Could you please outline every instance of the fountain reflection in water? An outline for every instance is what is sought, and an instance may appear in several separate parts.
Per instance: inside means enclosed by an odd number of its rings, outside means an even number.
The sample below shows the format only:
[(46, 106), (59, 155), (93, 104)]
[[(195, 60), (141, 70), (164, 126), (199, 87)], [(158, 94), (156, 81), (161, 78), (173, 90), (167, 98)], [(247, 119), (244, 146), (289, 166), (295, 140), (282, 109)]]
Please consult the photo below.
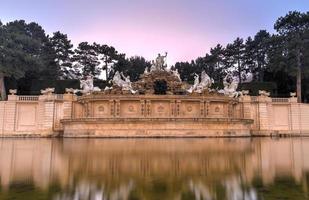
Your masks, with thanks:
[(304, 138), (286, 139), (275, 140), (267, 138), (261, 139), (105, 139), (91, 139), (87, 140), (73, 139), (58, 140), (48, 139), (16, 139), (12, 140), (6, 139), (0, 141), (0, 199), (32, 199), (36, 197), (40, 199), (64, 200), (71, 199), (111, 200), (124, 199), (236, 199), (308, 199), (309, 163), (309, 139)]

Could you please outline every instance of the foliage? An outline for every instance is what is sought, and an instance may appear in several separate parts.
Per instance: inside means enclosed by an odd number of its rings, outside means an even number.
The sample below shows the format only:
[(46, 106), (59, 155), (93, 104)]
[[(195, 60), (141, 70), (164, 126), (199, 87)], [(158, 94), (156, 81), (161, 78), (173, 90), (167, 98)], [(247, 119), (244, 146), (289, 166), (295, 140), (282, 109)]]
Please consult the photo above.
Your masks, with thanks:
[[(125, 75), (129, 75), (131, 80), (132, 81), (136, 81), (138, 80), (140, 76), (145, 70), (145, 68), (149, 68), (151, 65), (151, 63), (144, 58), (139, 56), (136, 56), (128, 58), (127, 60), (123, 55), (115, 65), (113, 71), (113, 72), (120, 71), (124, 73)], [(113, 78), (110, 76), (109, 79)], [(112, 73), (109, 74), (112, 75), (114, 74)]]
[(0, 71), (7, 76), (13, 76), (17, 78), (23, 76), (27, 70), (34, 70), (39, 71), (44, 68), (48, 68), (52, 64), (50, 46), (49, 40), (41, 26), (33, 22), (28, 24), (25, 21), (22, 20), (10, 22), (5, 25), (0, 26), (0, 67)]
[(60, 70), (58, 76), (63, 79), (75, 78), (78, 73), (73, 67), (71, 62), (74, 51), (72, 50), (73, 46), (73, 45), (69, 39), (68, 39), (67, 35), (58, 31), (52, 34), (54, 35), (50, 38), (51, 44), (55, 54), (55, 61), (58, 68)]

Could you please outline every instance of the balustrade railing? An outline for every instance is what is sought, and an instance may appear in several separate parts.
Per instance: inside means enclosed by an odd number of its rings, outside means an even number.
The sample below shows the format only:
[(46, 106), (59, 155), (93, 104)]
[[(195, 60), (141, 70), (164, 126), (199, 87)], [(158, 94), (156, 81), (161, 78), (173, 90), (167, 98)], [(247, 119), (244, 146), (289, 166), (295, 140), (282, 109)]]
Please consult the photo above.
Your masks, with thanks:
[(18, 96), (18, 101), (38, 101), (39, 100), (39, 96)]
[(289, 98), (272, 98), (272, 102), (277, 103), (284, 103), (289, 102)]

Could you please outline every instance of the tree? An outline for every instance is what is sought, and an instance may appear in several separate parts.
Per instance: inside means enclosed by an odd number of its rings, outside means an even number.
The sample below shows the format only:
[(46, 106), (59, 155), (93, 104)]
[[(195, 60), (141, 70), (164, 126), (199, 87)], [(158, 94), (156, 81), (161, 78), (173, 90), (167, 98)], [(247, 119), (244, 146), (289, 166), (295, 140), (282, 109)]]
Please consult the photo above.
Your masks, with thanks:
[(74, 67), (79, 68), (79, 69), (82, 73), (83, 76), (90, 75), (94, 76), (98, 76), (100, 74), (100, 70), (99, 67), (100, 63), (98, 57), (96, 46), (95, 44), (92, 45), (87, 42), (81, 42), (75, 50), (75, 53), (72, 59), (75, 63)]
[(256, 34), (254, 38), (255, 47), (255, 52), (254, 56), (256, 60), (256, 70), (258, 73), (259, 82), (264, 80), (264, 70), (265, 70), (268, 63), (268, 55), (267, 55), (269, 47), (270, 47), (270, 34), (265, 30), (261, 30)]
[(193, 83), (194, 79), (194, 73), (198, 73), (196, 69), (196, 65), (195, 65), (194, 61), (191, 61), (191, 63), (187, 62), (177, 62), (173, 68), (177, 69), (180, 75), (182, 80), (185, 81), (192, 83)]
[(213, 66), (213, 74), (211, 74), (211, 77), (216, 81), (220, 82), (222, 81), (224, 76), (225, 76), (224, 67), (225, 69), (224, 62), (224, 49), (221, 44), (217, 44), (216, 47), (210, 49), (210, 54), (208, 55), (206, 55), (206, 63), (208, 63), (208, 65)]
[(236, 38), (232, 44), (228, 44), (224, 52), (225, 60), (224, 60), (226, 67), (228, 67), (238, 78), (240, 83), (242, 82), (243, 76), (247, 71), (247, 70), (245, 67), (244, 55), (245, 47), (243, 40), (244, 39), (238, 38)]
[(266, 69), (268, 62), (268, 52), (270, 44), (270, 34), (265, 30), (261, 30), (254, 36), (253, 40), (250, 36), (247, 40), (245, 46), (245, 54), (244, 52), (245, 59), (245, 63), (247, 67), (252, 73), (254, 75), (254, 79), (260, 81), (261, 83), (264, 79), (264, 72)]
[(94, 45), (98, 56), (99, 61), (101, 64), (101, 69), (104, 73), (105, 71), (105, 77), (107, 81), (111, 80), (113, 73), (110, 73), (114, 71), (114, 65), (121, 59), (125, 57), (125, 55), (123, 54), (118, 54), (118, 53), (114, 47), (106, 45), (102, 45), (98, 44), (95, 43)]
[(301, 85), (302, 77), (303, 55), (305, 40), (304, 36), (306, 31), (309, 29), (309, 12), (305, 13), (302, 13), (295, 11), (290, 12), (285, 16), (279, 18), (276, 22), (274, 26), (275, 29), (280, 35), (285, 37), (284, 45), (286, 46), (292, 59), (294, 59), (294, 64), (296, 71), (296, 83), (298, 103), (302, 101), (302, 90)]
[(73, 68), (72, 63), (72, 58), (74, 51), (72, 50), (73, 46), (71, 42), (68, 38), (67, 35), (58, 31), (52, 34), (54, 35), (50, 38), (50, 40), (51, 44), (55, 54), (55, 60), (56, 64), (59, 69), (59, 75), (61, 79), (69, 79), (76, 78), (78, 72)]
[(0, 74), (1, 96), (2, 99), (6, 99), (6, 91), (4, 83), (4, 78), (6, 77), (13, 76), (17, 78), (24, 76), (25, 72), (29, 70), (40, 71), (44, 69), (48, 64), (52, 63), (48, 56), (50, 51), (49, 47), (49, 40), (41, 26), (33, 22), (28, 24), (22, 20), (18, 21), (10, 22), (5, 25), (1, 24), (0, 29)]
[(253, 79), (257, 80), (259, 76), (259, 72), (257, 69), (257, 60), (255, 56), (257, 51), (257, 47), (255, 41), (250, 37), (248, 37), (245, 44), (244, 59), (244, 63), (248, 69), (248, 71), (252, 73), (253, 75)]
[(148, 69), (151, 65), (152, 64), (143, 57), (138, 56), (134, 56), (127, 59), (125, 57), (121, 57), (115, 65), (113, 70), (116, 71), (120, 71), (124, 73), (125, 75), (129, 75), (131, 80), (132, 81), (136, 81), (139, 79), (140, 75), (144, 73), (146, 66)]

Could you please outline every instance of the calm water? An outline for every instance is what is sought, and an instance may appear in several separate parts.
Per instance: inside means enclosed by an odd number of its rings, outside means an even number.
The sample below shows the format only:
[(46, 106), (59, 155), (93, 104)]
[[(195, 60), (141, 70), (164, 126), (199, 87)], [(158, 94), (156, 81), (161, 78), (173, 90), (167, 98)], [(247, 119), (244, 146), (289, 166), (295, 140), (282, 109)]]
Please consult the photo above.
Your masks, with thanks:
[(62, 140), (52, 139), (0, 139), (0, 200), (31, 200), (37, 199), (66, 200), (123, 200), (127, 199), (136, 200), (190, 200), (215, 199), (248, 200), (263, 199), (267, 200), (278, 199), (293, 199), (297, 200), (309, 199), (309, 138), (279, 139), (262, 138), (264, 139), (89, 139), (66, 139)]

